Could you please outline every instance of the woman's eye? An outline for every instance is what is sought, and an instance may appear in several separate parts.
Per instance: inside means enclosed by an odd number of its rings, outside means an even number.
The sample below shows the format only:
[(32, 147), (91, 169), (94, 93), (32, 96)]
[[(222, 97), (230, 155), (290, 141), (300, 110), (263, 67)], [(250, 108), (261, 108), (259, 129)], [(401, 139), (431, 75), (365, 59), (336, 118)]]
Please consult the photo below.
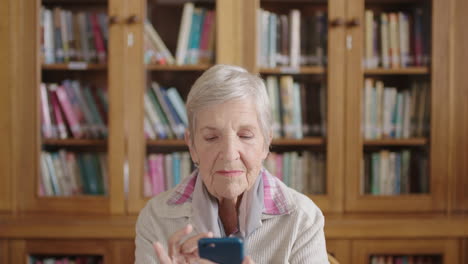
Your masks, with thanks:
[(216, 136), (212, 136), (210, 137), (206, 137), (205, 140), (208, 141), (213, 141), (217, 139), (217, 137)]
[(254, 137), (251, 135), (240, 135), (239, 137), (243, 139), (250, 139)]

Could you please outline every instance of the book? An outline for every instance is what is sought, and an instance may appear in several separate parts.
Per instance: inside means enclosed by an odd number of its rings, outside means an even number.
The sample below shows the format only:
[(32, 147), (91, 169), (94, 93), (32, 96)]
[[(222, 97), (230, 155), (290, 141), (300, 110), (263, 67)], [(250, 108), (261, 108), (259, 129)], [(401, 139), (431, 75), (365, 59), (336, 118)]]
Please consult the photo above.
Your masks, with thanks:
[(178, 37), (176, 52), (176, 64), (181, 65), (185, 64), (187, 53), (190, 30), (190, 27), (192, 23), (192, 20), (194, 8), (194, 4), (191, 2), (186, 2), (183, 8), (183, 12), (180, 26), (179, 30)]

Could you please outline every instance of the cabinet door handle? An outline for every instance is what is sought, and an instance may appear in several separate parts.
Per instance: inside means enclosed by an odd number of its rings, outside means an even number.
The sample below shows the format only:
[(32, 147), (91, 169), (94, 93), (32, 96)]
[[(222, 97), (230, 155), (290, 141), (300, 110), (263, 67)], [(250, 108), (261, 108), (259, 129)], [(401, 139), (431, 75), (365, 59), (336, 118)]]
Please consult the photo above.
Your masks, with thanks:
[(360, 26), (360, 20), (358, 18), (354, 18), (349, 20), (348, 20), (346, 24), (348, 28), (349, 27), (355, 27)]
[(337, 18), (336, 18), (332, 20), (329, 22), (332, 27), (336, 27), (343, 26), (345, 23), (344, 19), (339, 17)]
[(120, 23), (120, 20), (118, 16), (114, 15), (113, 15), (109, 17), (108, 20), (109, 25), (112, 25)]
[(140, 20), (136, 15), (132, 15), (130, 16), (126, 19), (126, 23), (129, 24), (134, 24), (139, 22)]

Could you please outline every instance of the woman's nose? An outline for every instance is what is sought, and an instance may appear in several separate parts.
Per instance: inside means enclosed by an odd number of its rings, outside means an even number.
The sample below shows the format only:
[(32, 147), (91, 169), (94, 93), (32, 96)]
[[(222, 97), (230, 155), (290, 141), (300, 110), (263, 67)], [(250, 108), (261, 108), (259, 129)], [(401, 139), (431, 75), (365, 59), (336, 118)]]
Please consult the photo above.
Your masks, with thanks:
[(229, 137), (224, 138), (221, 151), (222, 153), (222, 158), (227, 161), (236, 160), (240, 157), (238, 146), (239, 148), (239, 146), (238, 142), (234, 136), (231, 136)]

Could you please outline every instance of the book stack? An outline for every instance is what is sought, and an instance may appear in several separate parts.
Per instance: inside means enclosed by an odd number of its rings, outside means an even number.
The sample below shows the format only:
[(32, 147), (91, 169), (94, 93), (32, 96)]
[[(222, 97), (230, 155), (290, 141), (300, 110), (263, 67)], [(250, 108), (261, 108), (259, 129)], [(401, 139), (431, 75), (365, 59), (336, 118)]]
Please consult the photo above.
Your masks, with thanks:
[(88, 12), (74, 12), (57, 7), (50, 9), (43, 7), (41, 11), (40, 28), (41, 26), (41, 55), (43, 63), (48, 64), (66, 63), (76, 61), (91, 63), (107, 63), (107, 57), (108, 28), (107, 15), (104, 13)]
[(185, 130), (188, 125), (188, 121), (184, 102), (176, 88), (172, 87), (167, 89), (162, 87), (157, 82), (152, 82), (151, 86), (146, 91), (144, 98), (145, 119), (144, 120), (144, 129), (146, 137), (150, 139), (183, 139)]
[(172, 65), (174, 64), (179, 65), (211, 64), (214, 60), (214, 54), (216, 34), (215, 36), (216, 15), (215, 11), (199, 7), (195, 7), (191, 1), (184, 4), (179, 31), (176, 52), (174, 57), (164, 43), (154, 27), (147, 21), (145, 24), (145, 63), (149, 64)]
[(100, 256), (29, 256), (28, 260), (28, 264), (102, 264), (104, 259)]
[(428, 160), (427, 155), (421, 152), (413, 152), (407, 149), (397, 151), (383, 150), (376, 152), (365, 153), (362, 164), (363, 180), (362, 192), (366, 194), (379, 195), (394, 195), (414, 193), (429, 193)]
[(416, 8), (410, 12), (393, 12), (376, 14), (373, 10), (365, 10), (365, 30), (364, 39), (365, 47), (364, 64), (365, 68), (375, 68), (379, 67), (386, 68), (403, 68), (413, 66), (425, 66), (429, 65), (430, 55), (430, 48), (429, 43), (431, 43), (429, 29), (430, 24), (429, 19), (430, 14), (421, 8)]
[(144, 187), (144, 197), (152, 197), (173, 187), (180, 183), (181, 179), (190, 175), (193, 167), (192, 161), (188, 152), (176, 152), (168, 154), (150, 154), (147, 158), (145, 164)]
[(41, 101), (40, 99), (41, 109), (42, 131), (43, 138), (50, 139), (85, 138), (106, 138), (108, 133), (107, 128), (108, 98), (106, 90), (102, 88), (92, 88), (88, 85), (82, 85), (78, 80), (64, 80), (60, 85), (55, 83), (46, 84), (41, 82), (40, 89)]
[(298, 152), (270, 153), (265, 161), (265, 168), (273, 175), (279, 178), (288, 186), (302, 193), (317, 194), (325, 194), (326, 190), (326, 182), (325, 177), (326, 173), (325, 162), (325, 155), (321, 153), (313, 153), (306, 151), (304, 152)]
[(422, 82), (412, 81), (410, 89), (398, 89), (395, 87), (385, 87), (382, 81), (366, 77), (363, 96), (363, 111), (362, 115), (363, 125), (363, 134), (365, 139), (378, 139), (389, 138), (393, 139), (428, 136), (429, 131), (430, 95), (429, 82)]
[(50, 152), (42, 151), (40, 159), (41, 175), (39, 186), (39, 196), (58, 196), (89, 195), (106, 195), (108, 192), (108, 187), (107, 158), (105, 154), (93, 153), (77, 153), (61, 150), (57, 152)]
[(307, 136), (321, 136), (326, 134), (326, 89), (324, 84), (308, 83), (294, 81), (293, 77), (289, 75), (279, 76), (267, 76), (265, 79), (267, 91), (270, 99), (271, 108), (273, 120), (273, 138), (282, 138), (301, 139)]
[(258, 56), (257, 60), (260, 67), (271, 67), (285, 66), (296, 67), (308, 65), (322, 66), (326, 64), (327, 44), (327, 16), (326, 12), (320, 11), (316, 11), (314, 15), (302, 16), (300, 10), (294, 9), (287, 14), (278, 14), (259, 8), (257, 18), (257, 27), (258, 37), (257, 44)]

